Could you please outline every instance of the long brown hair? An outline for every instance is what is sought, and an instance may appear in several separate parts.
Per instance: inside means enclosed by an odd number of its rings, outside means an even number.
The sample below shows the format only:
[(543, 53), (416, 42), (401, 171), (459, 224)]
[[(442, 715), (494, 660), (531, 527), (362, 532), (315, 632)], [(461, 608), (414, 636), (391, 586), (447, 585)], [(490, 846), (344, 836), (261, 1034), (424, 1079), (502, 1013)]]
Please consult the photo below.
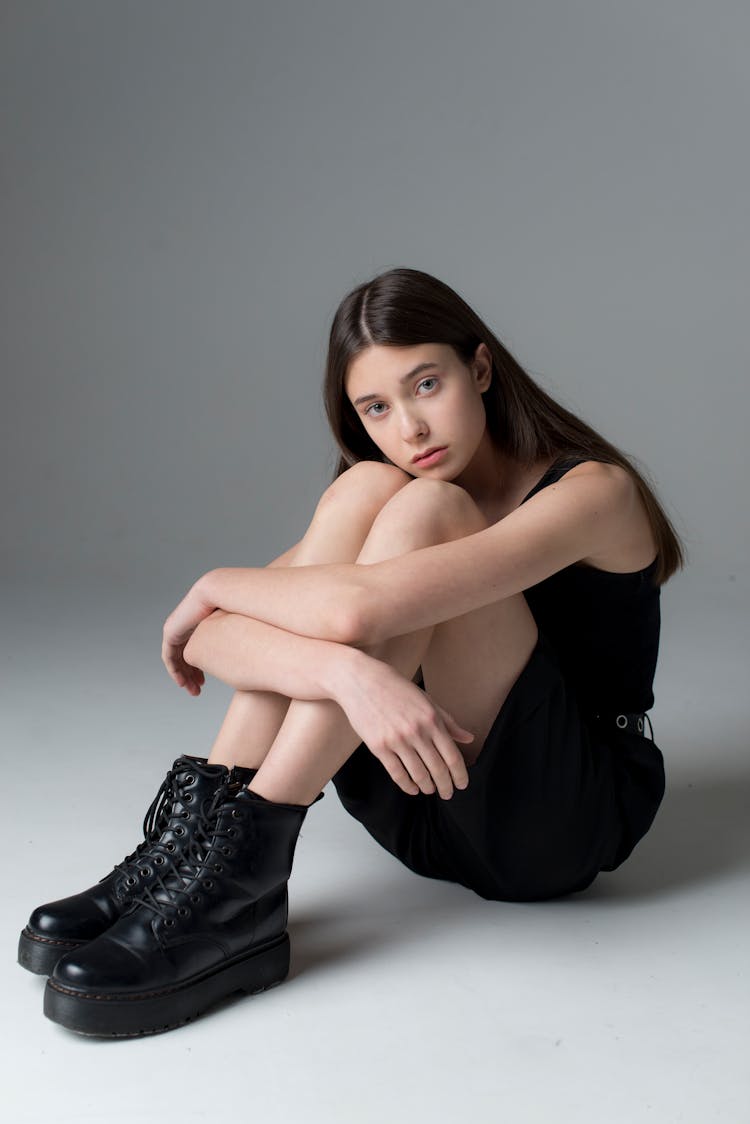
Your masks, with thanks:
[(396, 267), (353, 289), (340, 303), (331, 326), (323, 389), (326, 415), (341, 453), (333, 480), (358, 461), (387, 459), (366, 431), (344, 390), (349, 365), (358, 353), (375, 344), (405, 347), (429, 343), (449, 344), (465, 364), (470, 364), (481, 341), (485, 343), (492, 357), (492, 382), (483, 395), (488, 429), (495, 444), (507, 455), (528, 467), (543, 458), (577, 455), (622, 466), (632, 477), (643, 500), (658, 547), (658, 561), (653, 580), (659, 586), (686, 564), (686, 552), (673, 526), (656, 498), (654, 486), (646, 482), (644, 468), (639, 471), (628, 457), (540, 388), (471, 308), (452, 288), (424, 271)]

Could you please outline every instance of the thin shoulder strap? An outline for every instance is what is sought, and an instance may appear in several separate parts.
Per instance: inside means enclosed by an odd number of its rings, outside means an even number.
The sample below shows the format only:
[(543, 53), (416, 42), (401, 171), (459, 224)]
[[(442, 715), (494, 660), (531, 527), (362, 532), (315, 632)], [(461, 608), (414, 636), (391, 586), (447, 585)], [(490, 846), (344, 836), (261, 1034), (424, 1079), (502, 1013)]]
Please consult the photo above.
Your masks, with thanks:
[(568, 455), (557, 459), (548, 469), (542, 477), (532, 489), (524, 498), (521, 503), (525, 502), (543, 488), (558, 481), (566, 472), (576, 465), (590, 458), (582, 455)]

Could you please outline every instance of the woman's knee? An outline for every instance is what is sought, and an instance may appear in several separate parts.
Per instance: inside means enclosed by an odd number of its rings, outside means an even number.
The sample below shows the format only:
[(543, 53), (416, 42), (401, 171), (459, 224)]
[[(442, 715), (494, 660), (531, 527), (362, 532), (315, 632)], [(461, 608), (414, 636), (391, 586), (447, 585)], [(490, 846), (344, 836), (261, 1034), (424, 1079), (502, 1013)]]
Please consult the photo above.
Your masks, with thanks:
[(422, 527), (427, 523), (432, 526), (437, 537), (448, 539), (476, 532), (487, 527), (489, 523), (466, 490), (450, 482), (420, 478), (413, 478), (390, 499), (381, 510), (375, 524), (394, 519), (398, 522), (406, 522), (415, 527)]
[(394, 465), (373, 461), (361, 461), (352, 466), (339, 476), (323, 493), (318, 504), (318, 511), (324, 511), (342, 504), (354, 504), (359, 509), (370, 509), (374, 515), (413, 479), (406, 472)]

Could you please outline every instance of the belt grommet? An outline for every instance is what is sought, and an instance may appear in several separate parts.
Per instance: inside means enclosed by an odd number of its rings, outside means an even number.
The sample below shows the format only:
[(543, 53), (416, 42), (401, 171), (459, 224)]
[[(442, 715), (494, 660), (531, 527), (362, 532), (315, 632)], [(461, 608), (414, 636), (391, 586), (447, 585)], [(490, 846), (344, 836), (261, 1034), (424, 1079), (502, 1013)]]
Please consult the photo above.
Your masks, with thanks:
[(622, 729), (627, 728), (628, 720), (625, 714), (621, 714), (616, 717), (616, 724), (618, 728)]

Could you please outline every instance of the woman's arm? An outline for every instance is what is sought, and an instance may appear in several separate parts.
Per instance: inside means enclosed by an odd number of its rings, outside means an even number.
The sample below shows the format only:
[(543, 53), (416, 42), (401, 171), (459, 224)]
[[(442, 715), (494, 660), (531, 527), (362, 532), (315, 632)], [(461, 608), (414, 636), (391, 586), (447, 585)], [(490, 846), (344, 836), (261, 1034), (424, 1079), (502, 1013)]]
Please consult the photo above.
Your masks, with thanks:
[(218, 611), (198, 625), (184, 649), (184, 658), (187, 663), (239, 690), (264, 690), (276, 692), (292, 698), (309, 700), (337, 698), (342, 684), (351, 673), (359, 657), (369, 659), (364, 652), (325, 640), (314, 639), (288, 632), (275, 626), (241, 615)]
[[(192, 695), (198, 695), (205, 680), (202, 668), (189, 663), (185, 658), (184, 652), (188, 642), (199, 627), (226, 615), (226, 610), (207, 605), (197, 599), (191, 590), (165, 624), (163, 633), (162, 658), (168, 672), (178, 685), (186, 690)], [(293, 565), (297, 551), (301, 544), (299, 542), (266, 565), (270, 567), (281, 567)], [(181, 623), (174, 631), (172, 627), (176, 613), (181, 617)], [(197, 643), (191, 647), (193, 651), (197, 651)]]
[(274, 569), (221, 568), (200, 577), (188, 596), (198, 603), (218, 607), (273, 624), (303, 636), (329, 640), (351, 646), (367, 646), (456, 617), (529, 588), (563, 568), (587, 556), (605, 552), (633, 515), (638, 496), (632, 478), (617, 466), (600, 463), (578, 474), (574, 469), (489, 528), (463, 538), (417, 550), (373, 564), (332, 564)]
[(392, 666), (358, 650), (290, 634), (274, 626), (220, 610), (197, 627), (185, 650), (189, 657), (237, 689), (261, 689), (277, 691), (294, 699), (331, 699), (341, 707), (352, 728), (404, 792), (415, 795), (421, 790), (411, 777), (416, 752), (442, 796), (445, 765), (450, 775), (447, 796), (455, 785), (463, 789), (468, 783), (466, 764), (455, 743), (473, 741), (474, 734), (459, 725), (455, 718)]

